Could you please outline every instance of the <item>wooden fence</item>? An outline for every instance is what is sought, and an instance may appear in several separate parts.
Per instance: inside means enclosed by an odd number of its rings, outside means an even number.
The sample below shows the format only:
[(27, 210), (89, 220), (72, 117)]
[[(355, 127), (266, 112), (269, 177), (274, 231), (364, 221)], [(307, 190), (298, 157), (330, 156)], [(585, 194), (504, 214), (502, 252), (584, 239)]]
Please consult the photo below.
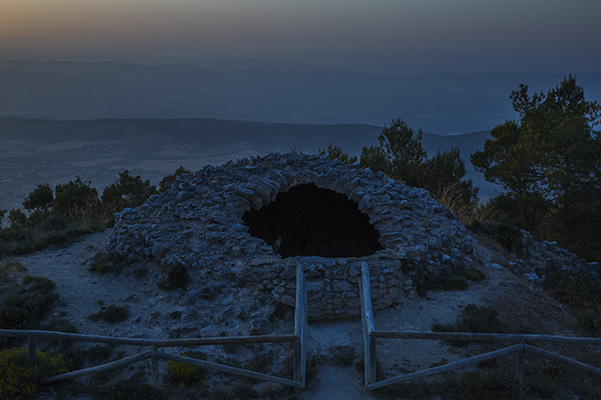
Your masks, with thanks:
[[(367, 263), (363, 263), (359, 285), (360, 290), (364, 347), (365, 381), (365, 388), (369, 390), (378, 389), (393, 384), (442, 373), (477, 364), (481, 362), (507, 356), (516, 353), (516, 375), (521, 389), (523, 382), (524, 356), (528, 354), (542, 357), (568, 365), (582, 371), (601, 376), (601, 369), (561, 355), (525, 343), (548, 343), (594, 345), (601, 345), (601, 338), (568, 337), (549, 335), (484, 333), (444, 332), (412, 332), (389, 330), (375, 330), (371, 300), (369, 267)], [(376, 339), (421, 339), (455, 341), (511, 342), (516, 343), (508, 347), (438, 366), (378, 381), (376, 374)]]
[[(32, 365), (36, 363), (36, 340), (61, 340), (145, 347), (151, 349), (109, 363), (66, 373), (51, 377), (47, 379), (48, 383), (60, 381), (112, 369), (147, 360), (151, 360), (151, 377), (153, 386), (160, 387), (158, 360), (169, 361), (174, 361), (247, 377), (273, 382), (301, 389), (305, 387), (306, 375), (307, 302), (306, 283), (302, 267), (298, 266), (297, 270), (295, 318), (295, 333), (291, 335), (275, 335), (203, 338), (157, 340), (114, 337), (34, 330), (6, 330), (0, 329), (0, 337), (27, 338), (29, 360)], [(258, 344), (261, 343), (291, 343), (293, 350), (293, 379), (284, 378), (207, 361), (161, 352), (159, 348), (178, 347), (195, 347), (213, 345), (238, 344)]]

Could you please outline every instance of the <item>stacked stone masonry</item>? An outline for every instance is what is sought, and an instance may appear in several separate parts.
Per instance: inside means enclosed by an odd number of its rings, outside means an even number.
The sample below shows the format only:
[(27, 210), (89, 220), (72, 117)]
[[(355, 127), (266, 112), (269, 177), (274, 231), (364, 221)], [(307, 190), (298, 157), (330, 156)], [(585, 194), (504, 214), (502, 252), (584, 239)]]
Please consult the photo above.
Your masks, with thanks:
[[(208, 166), (196, 173), (182, 176), (163, 194), (153, 196), (140, 208), (123, 210), (118, 216), (107, 251), (114, 261), (128, 265), (154, 260), (163, 267), (179, 264), (186, 266), (194, 279), (201, 283), (226, 276), (240, 284), (256, 288), (258, 292), (267, 293), (278, 302), (293, 306), (295, 296), (295, 268), (302, 263), (308, 283), (309, 314), (313, 318), (322, 318), (354, 316), (360, 313), (358, 284), (361, 262), (367, 262), (370, 267), (373, 304), (376, 309), (385, 308), (405, 297), (417, 297), (415, 282), (425, 275), (441, 276), (459, 273), (474, 263), (476, 257), (471, 237), (451, 212), (431, 198), (427, 191), (410, 187), (379, 173), (314, 156), (294, 154), (272, 154), (267, 156), (230, 162), (218, 167)], [(319, 188), (332, 190), (355, 202), (379, 233), (382, 249), (369, 256), (330, 258), (312, 256), (281, 258), (270, 244), (249, 234), (241, 216), (250, 209), (258, 210), (275, 200), (278, 194), (298, 185), (312, 183)]]

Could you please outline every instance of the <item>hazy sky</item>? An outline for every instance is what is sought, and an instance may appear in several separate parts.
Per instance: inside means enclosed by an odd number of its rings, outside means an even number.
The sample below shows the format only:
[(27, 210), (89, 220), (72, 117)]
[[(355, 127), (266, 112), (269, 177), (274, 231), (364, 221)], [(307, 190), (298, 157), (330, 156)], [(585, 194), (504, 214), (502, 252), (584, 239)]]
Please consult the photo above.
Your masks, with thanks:
[(0, 0), (0, 56), (68, 56), (207, 58), (219, 57), (238, 58), (275, 58), (292, 60), (340, 69), (405, 73), (445, 71), (452, 72), (553, 72), (557, 73), (601, 71), (601, 1), (596, 0), (208, 0)]

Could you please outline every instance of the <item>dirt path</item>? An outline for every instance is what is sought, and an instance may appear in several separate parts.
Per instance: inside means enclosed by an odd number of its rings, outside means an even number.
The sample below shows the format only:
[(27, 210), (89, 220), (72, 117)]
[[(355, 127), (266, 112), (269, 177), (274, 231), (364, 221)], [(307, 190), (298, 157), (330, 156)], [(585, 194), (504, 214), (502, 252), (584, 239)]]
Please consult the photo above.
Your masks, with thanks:
[[(119, 275), (94, 273), (89, 270), (91, 259), (98, 253), (103, 251), (110, 233), (110, 229), (103, 232), (83, 236), (68, 247), (59, 249), (47, 249), (18, 258), (25, 266), (29, 274), (47, 277), (56, 284), (56, 290), (60, 297), (59, 304), (52, 317), (69, 319), (81, 333), (102, 335), (136, 337), (148, 337), (153, 330), (152, 315), (157, 309), (157, 298), (161, 298), (160, 291), (124, 274)], [(112, 304), (124, 306), (129, 310), (130, 318), (124, 324), (110, 324), (103, 321), (92, 322), (87, 316), (101, 311), (101, 305), (108, 306)]]
[[(164, 317), (159, 321), (157, 314), (167, 315), (178, 310), (178, 304), (174, 303), (159, 289), (129, 275), (96, 274), (89, 271), (89, 263), (93, 256), (104, 249), (110, 230), (85, 236), (67, 248), (45, 250), (19, 258), (30, 274), (48, 277), (56, 283), (56, 289), (62, 300), (54, 316), (71, 320), (81, 333), (116, 336), (161, 338), (166, 337), (169, 328)], [(484, 281), (470, 284), (469, 289), (464, 291), (430, 292), (427, 297), (414, 300), (400, 299), (395, 308), (375, 313), (375, 328), (420, 331), (429, 331), (435, 322), (448, 323), (454, 321), (467, 304), (494, 306), (506, 320), (514, 321), (524, 317), (542, 333), (568, 333), (574, 326), (574, 317), (543, 292), (504, 267), (511, 261), (500, 251), (478, 243), (478, 251), (483, 263), (481, 268), (487, 277)], [(361, 372), (354, 365), (363, 352), (360, 320), (309, 324), (308, 351), (320, 360), (317, 374), (304, 392), (299, 395), (301, 399), (354, 400), (376, 398), (364, 391)], [(429, 367), (436, 363), (451, 361), (465, 357), (465, 353), (438, 341), (411, 341), (379, 340), (377, 350), (378, 357), (388, 377)], [(131, 315), (126, 323), (113, 325), (103, 322), (92, 322), (87, 317), (100, 310), (99, 300), (105, 305), (115, 304), (128, 306)]]

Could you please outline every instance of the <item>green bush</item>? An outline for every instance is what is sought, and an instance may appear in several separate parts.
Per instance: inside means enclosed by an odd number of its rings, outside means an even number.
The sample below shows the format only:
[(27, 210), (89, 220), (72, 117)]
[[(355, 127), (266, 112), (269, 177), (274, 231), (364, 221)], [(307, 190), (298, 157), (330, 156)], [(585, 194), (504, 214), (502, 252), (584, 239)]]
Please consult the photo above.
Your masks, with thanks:
[(463, 274), (463, 275), (467, 280), (476, 282), (484, 280), (486, 277), (484, 273), (480, 270), (472, 266), (470, 266)]
[(109, 305), (103, 313), (102, 318), (107, 322), (112, 323), (116, 323), (124, 321), (128, 318), (128, 310), (124, 307), (113, 305)]
[(66, 364), (60, 355), (49, 355), (40, 351), (36, 352), (38, 361), (36, 367), (30, 368), (29, 364), (28, 349), (21, 347), (0, 351), (0, 400), (13, 400), (31, 398), (36, 394), (43, 379), (47, 377), (67, 372)]
[(91, 181), (84, 182), (78, 175), (75, 179), (61, 185), (57, 185), (55, 189), (55, 197), (52, 204), (52, 211), (57, 214), (70, 217), (75, 215), (84, 216), (93, 216), (98, 214), (98, 208), (99, 202), (98, 193), (95, 188), (90, 187)]
[(104, 307), (102, 301), (98, 301), (101, 306), (101, 310), (99, 312), (89, 315), (87, 318), (95, 322), (96, 322), (102, 319), (107, 322), (112, 323), (116, 323), (124, 321), (128, 318), (128, 312), (127, 308), (121, 306), (111, 305)]
[(29, 193), (22, 205), (27, 209), (37, 209), (39, 208), (47, 210), (51, 206), (54, 199), (53, 191), (48, 184), (38, 184), (36, 189)]
[(433, 331), (438, 332), (460, 332), (483, 333), (500, 333), (507, 332), (507, 327), (498, 317), (499, 313), (494, 309), (485, 306), (479, 307), (472, 303), (469, 303), (464, 309), (460, 317), (453, 323), (445, 325), (436, 323), (432, 328)]
[(177, 179), (177, 177), (182, 175), (191, 173), (191, 171), (186, 169), (182, 166), (180, 166), (174, 173), (163, 177), (161, 181), (159, 183), (159, 188), (158, 193), (162, 193), (166, 191), (169, 186)]
[(483, 221), (480, 223), (473, 224), (473, 229), (479, 230), (493, 239), (503, 246), (507, 250), (519, 256), (522, 252), (523, 248), (523, 235), (520, 229), (514, 226), (505, 223), (493, 221)]
[(28, 274), (23, 277), (23, 284), (27, 285), (28, 291), (33, 292), (49, 292), (53, 290), (56, 286), (54, 282), (47, 278), (43, 277), (35, 276)]
[(91, 397), (95, 400), (169, 400), (168, 395), (161, 390), (153, 387), (144, 381), (142, 374), (137, 374), (127, 379), (118, 379), (113, 370), (107, 374), (98, 374), (94, 377), (94, 381), (90, 390)]
[(51, 321), (51, 330), (60, 332), (71, 333), (78, 333), (78, 331), (76, 327), (72, 322), (67, 319), (56, 319)]
[(521, 398), (519, 386), (514, 372), (496, 368), (492, 368), (481, 371), (468, 371), (453, 377), (444, 383), (440, 391), (444, 399), (453, 400), (479, 400), (483, 399), (492, 400), (508, 400)]
[(25, 272), (26, 268), (20, 261), (16, 260), (6, 260), (0, 264), (0, 286), (4, 283), (10, 275), (11, 271), (21, 272)]
[(77, 344), (67, 348), (62, 352), (64, 359), (68, 362), (71, 369), (75, 370), (90, 366), (103, 364), (106, 363), (111, 355), (112, 349), (110, 345), (95, 345), (88, 347), (84, 344)]
[[(206, 376), (206, 370), (200, 367), (184, 363), (169, 361), (167, 364), (167, 371), (170, 382), (180, 387), (190, 387), (202, 382)], [(181, 356), (206, 360), (206, 356), (204, 353), (196, 352), (185, 352)]]
[(0, 328), (5, 329), (34, 329), (39, 327), (40, 321), (44, 319), (58, 300), (58, 296), (54, 291), (55, 284), (47, 278), (26, 275), (23, 279), (24, 286), (18, 286), (13, 288), (2, 297), (0, 304)]
[(94, 255), (92, 262), (90, 264), (89, 271), (102, 274), (106, 272), (108, 268), (108, 257), (106, 253), (102, 252)]
[(146, 201), (148, 197), (156, 192), (156, 187), (150, 184), (149, 180), (143, 181), (141, 176), (132, 176), (128, 170), (119, 173), (119, 179), (109, 186), (105, 188), (101, 197), (104, 208), (112, 214), (120, 211), (128, 207), (137, 207)]

